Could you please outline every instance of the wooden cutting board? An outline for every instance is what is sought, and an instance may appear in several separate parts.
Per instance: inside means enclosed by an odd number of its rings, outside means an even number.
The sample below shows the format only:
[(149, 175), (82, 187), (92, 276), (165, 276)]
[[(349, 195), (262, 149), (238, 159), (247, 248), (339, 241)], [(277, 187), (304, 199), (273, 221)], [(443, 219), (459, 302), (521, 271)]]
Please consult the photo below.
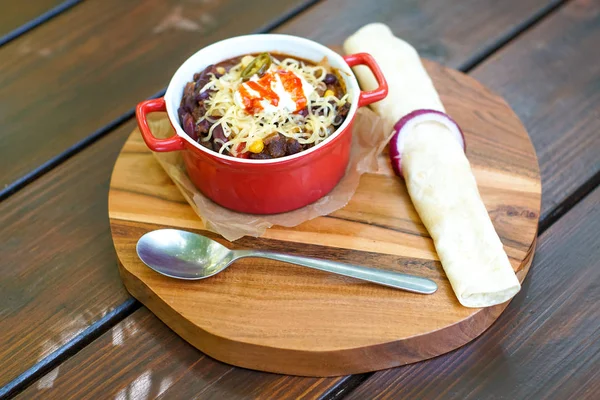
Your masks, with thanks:
[[(146, 147), (136, 129), (129, 137), (114, 167), (109, 194), (109, 217), (122, 278), (127, 289), (180, 336), (205, 353), (221, 361), (243, 367), (279, 373), (312, 376), (335, 376), (383, 369), (428, 359), (460, 347), (484, 332), (505, 309), (508, 303), (484, 309), (470, 309), (459, 305), (439, 262), (432, 241), (413, 207), (403, 182), (392, 173), (387, 154), (380, 155), (380, 173), (363, 175), (356, 193), (346, 208), (291, 228), (273, 227), (260, 238), (244, 238), (232, 243), (204, 230), (203, 224)], [(467, 142), (467, 154), (477, 179), (482, 197), (519, 279), (524, 279), (533, 258), (540, 209), (541, 185), (536, 154), (526, 131), (517, 117), (504, 100), (468, 76), (424, 60), (448, 113), (462, 126)], [(253, 248), (279, 251), (422, 275), (435, 280), (440, 288), (434, 295), (418, 295), (270, 260), (244, 259), (214, 277), (200, 281), (179, 281), (162, 276), (148, 268), (138, 259), (135, 250), (136, 241), (146, 232), (164, 227), (176, 227), (205, 234), (232, 248)]]

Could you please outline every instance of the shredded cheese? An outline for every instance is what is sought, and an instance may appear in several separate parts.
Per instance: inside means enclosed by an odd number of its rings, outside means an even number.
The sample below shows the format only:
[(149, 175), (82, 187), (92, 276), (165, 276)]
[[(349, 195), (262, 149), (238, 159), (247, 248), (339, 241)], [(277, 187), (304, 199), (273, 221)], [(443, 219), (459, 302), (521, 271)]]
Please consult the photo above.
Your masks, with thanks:
[(328, 72), (324, 65), (309, 65), (296, 59), (288, 58), (281, 60), (273, 59), (269, 71), (282, 70), (291, 71), (303, 79), (315, 89), (307, 98), (307, 106), (308, 114), (305, 116), (284, 110), (268, 111), (263, 110), (250, 114), (235, 101), (235, 93), (242, 83), (241, 72), (252, 60), (253, 56), (244, 56), (240, 62), (219, 78), (212, 74), (209, 81), (200, 91), (212, 90), (212, 94), (205, 102), (206, 113), (197, 122), (207, 119), (212, 125), (207, 135), (199, 139), (206, 142), (211, 140), (215, 128), (221, 126), (228, 141), (220, 148), (220, 154), (227, 150), (234, 156), (247, 151), (251, 144), (259, 140), (263, 140), (276, 133), (295, 139), (301, 144), (317, 144), (326, 139), (336, 128), (334, 124), (337, 108), (348, 102), (348, 93), (340, 99), (328, 92), (326, 96), (319, 96), (317, 89), (323, 92), (326, 86), (323, 80)]

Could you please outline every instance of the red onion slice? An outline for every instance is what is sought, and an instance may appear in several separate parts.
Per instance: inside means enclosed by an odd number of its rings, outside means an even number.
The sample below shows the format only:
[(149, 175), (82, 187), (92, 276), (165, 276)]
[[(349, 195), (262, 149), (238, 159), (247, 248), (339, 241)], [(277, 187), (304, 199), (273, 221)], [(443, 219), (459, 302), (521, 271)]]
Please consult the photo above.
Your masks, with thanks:
[(466, 147), (463, 133), (457, 123), (445, 113), (435, 110), (421, 109), (413, 111), (402, 118), (394, 125), (394, 134), (390, 141), (390, 157), (393, 169), (398, 176), (403, 177), (401, 163), (406, 135), (417, 125), (424, 122), (436, 122), (448, 128), (465, 151)]

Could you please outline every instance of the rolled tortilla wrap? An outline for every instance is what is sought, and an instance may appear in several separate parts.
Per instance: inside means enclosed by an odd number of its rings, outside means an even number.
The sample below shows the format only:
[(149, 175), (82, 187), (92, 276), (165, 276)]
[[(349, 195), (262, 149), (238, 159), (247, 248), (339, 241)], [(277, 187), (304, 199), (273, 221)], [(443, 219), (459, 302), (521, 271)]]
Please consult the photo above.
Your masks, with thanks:
[[(391, 31), (386, 25), (379, 23), (373, 23), (362, 28), (344, 42), (344, 50), (347, 54), (362, 52), (367, 52), (375, 58), (385, 77), (389, 88), (394, 91), (391, 96), (389, 91), (387, 96), (384, 100), (371, 104), (372, 109), (383, 118), (385, 131), (391, 131), (395, 123), (403, 116), (415, 110), (422, 109), (430, 109), (445, 112), (444, 107), (432, 82), (422, 64), (418, 53), (410, 44), (394, 36)], [(367, 66), (358, 66), (353, 69), (363, 90), (374, 90), (379, 86)]]
[[(520, 289), (520, 285), (480, 196), (470, 165), (461, 146), (445, 127), (435, 122), (425, 122), (415, 126), (406, 136), (402, 162), (402, 167), (409, 194), (420, 217), (432, 238), (444, 270), (460, 303), (467, 307), (486, 307), (502, 303), (513, 297)], [(391, 130), (396, 122), (405, 115), (417, 109), (444, 110), (438, 95), (414, 48), (407, 43), (394, 36), (388, 27), (382, 24), (371, 24), (362, 28), (346, 40), (344, 47), (346, 53), (368, 52), (374, 57), (385, 74), (389, 87), (389, 94), (385, 99), (373, 105), (373, 109), (384, 119), (384, 126)], [(355, 71), (363, 89), (371, 89), (377, 85), (369, 72), (364, 70)]]

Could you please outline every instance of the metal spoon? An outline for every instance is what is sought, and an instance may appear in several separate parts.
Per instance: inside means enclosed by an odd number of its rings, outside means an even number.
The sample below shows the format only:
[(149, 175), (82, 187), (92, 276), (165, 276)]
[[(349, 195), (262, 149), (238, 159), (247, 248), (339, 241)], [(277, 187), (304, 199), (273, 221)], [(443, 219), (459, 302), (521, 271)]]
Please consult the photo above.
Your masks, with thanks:
[(434, 293), (437, 289), (436, 283), (429, 279), (391, 271), (381, 270), (331, 261), (258, 250), (231, 250), (217, 242), (201, 235), (185, 231), (173, 229), (161, 229), (146, 233), (139, 240), (136, 248), (138, 256), (148, 266), (157, 272), (170, 277), (191, 280), (203, 279), (214, 275), (222, 271), (235, 261), (241, 258), (250, 257), (260, 257), (294, 264), (363, 280), (382, 285), (417, 293), (428, 294)]

